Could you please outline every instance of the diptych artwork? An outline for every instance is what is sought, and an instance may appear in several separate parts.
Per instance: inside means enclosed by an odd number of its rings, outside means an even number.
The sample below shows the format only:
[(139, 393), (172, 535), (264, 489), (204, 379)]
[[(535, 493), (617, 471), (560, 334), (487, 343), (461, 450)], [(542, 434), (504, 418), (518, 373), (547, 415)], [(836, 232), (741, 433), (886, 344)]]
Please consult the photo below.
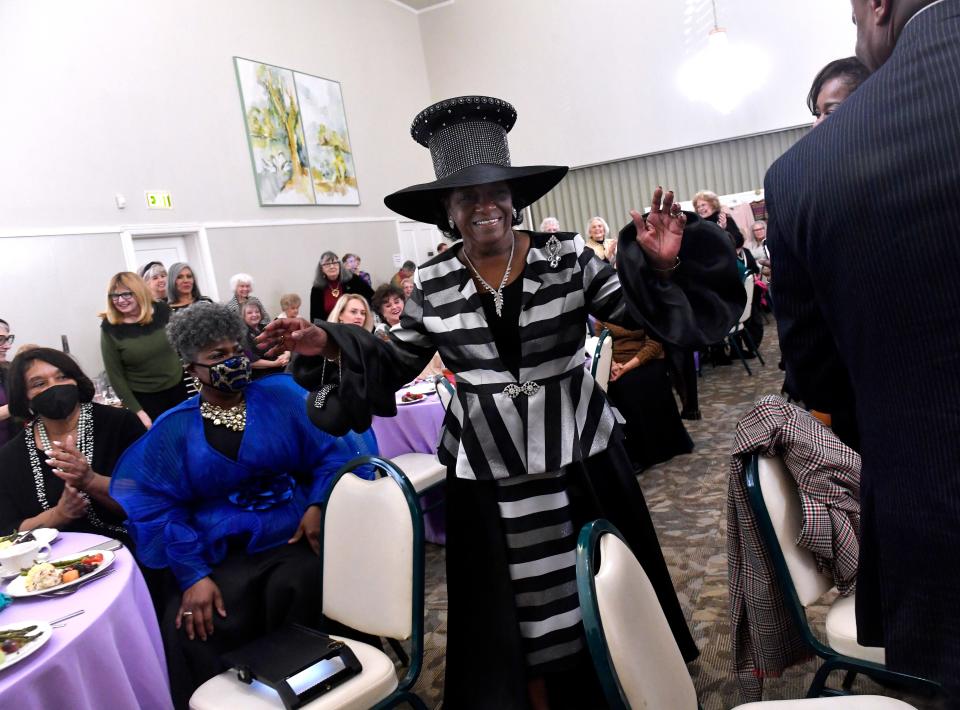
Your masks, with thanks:
[(260, 203), (264, 206), (293, 205), (356, 205), (360, 203), (356, 174), (340, 86), (338, 82), (235, 56), (235, 65), (249, 146)]

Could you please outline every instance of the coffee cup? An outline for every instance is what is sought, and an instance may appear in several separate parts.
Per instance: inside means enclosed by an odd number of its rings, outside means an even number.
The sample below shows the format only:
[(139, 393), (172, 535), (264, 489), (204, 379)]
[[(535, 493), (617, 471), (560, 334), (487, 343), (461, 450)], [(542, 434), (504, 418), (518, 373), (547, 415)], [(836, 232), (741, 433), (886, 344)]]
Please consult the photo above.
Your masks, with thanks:
[(0, 551), (0, 569), (6, 577), (18, 574), (23, 570), (29, 570), (35, 562), (47, 560), (51, 549), (49, 544), (43, 544), (34, 540), (13, 545)]

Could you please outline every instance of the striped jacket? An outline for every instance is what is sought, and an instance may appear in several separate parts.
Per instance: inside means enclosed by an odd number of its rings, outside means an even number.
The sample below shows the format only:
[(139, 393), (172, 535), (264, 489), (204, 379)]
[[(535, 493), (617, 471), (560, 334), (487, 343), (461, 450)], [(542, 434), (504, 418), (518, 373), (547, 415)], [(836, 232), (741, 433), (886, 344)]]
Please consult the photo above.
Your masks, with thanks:
[(523, 301), (519, 323), (521, 331), (521, 361), (519, 382), (502, 363), (487, 323), (478, 292), (466, 266), (457, 257), (461, 242), (419, 267), (415, 279), (415, 289), (404, 310), (400, 323), (390, 331), (390, 344), (402, 374), (418, 373), (437, 349), (447, 367), (457, 374), (457, 395), (448, 409), (438, 451), (442, 463), (455, 467), (457, 477), (472, 479), (498, 479), (555, 470), (603, 451), (619, 433), (604, 393), (582, 365), (587, 313), (606, 321), (636, 326), (628, 316), (616, 270), (596, 257), (577, 233), (530, 233), (531, 243), (523, 276)]

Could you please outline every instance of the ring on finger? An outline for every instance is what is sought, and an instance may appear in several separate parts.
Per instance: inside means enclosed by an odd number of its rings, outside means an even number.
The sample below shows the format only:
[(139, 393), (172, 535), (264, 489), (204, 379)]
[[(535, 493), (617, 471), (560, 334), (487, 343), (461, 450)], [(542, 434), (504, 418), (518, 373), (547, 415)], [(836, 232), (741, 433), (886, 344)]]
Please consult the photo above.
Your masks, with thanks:
[(194, 614), (194, 612), (190, 611), (183, 611), (180, 615), (184, 617), (189, 616), (193, 616)]

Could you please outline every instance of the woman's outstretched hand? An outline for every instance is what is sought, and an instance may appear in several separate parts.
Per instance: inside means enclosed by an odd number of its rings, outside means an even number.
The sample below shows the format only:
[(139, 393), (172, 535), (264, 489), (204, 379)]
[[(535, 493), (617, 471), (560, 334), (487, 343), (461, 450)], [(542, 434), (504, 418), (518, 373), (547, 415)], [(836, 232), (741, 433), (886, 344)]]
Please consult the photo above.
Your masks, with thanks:
[(303, 318), (280, 318), (269, 323), (257, 338), (257, 344), (262, 348), (270, 348), (264, 353), (268, 356), (278, 355), (286, 351), (311, 356), (324, 354), (328, 344), (326, 332)]
[(653, 269), (668, 270), (675, 266), (683, 235), (683, 230), (686, 224), (686, 217), (682, 212), (678, 203), (674, 203), (674, 192), (668, 191), (664, 194), (662, 187), (657, 187), (653, 194), (652, 207), (646, 218), (636, 210), (630, 210), (637, 232), (637, 241), (647, 256)]

